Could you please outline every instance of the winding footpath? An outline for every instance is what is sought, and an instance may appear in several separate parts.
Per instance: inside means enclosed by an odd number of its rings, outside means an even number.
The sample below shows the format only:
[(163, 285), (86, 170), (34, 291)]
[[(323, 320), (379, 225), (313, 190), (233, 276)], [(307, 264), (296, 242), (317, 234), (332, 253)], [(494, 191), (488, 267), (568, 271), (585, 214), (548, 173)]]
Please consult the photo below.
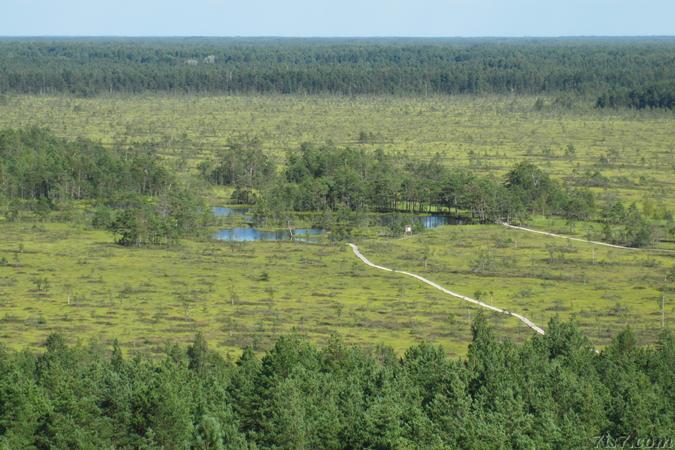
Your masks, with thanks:
[[(355, 244), (349, 243), (354, 253), (362, 262), (371, 267), (388, 272), (397, 273), (414, 278), (447, 294), (489, 310), (515, 317), (537, 333), (544, 335), (545, 331), (527, 318), (517, 313), (511, 312), (455, 292), (449, 290), (436, 283), (416, 274), (404, 271), (396, 270), (375, 264), (368, 260), (359, 250)], [(558, 238), (571, 240), (596, 245), (620, 249), (637, 251), (641, 250), (646, 251), (652, 251), (670, 253), (675, 253), (675, 251), (667, 249), (647, 249), (621, 246), (598, 241), (594, 241), (562, 235), (518, 226), (512, 225), (504, 222), (502, 225), (508, 228)], [(597, 353), (599, 350), (593, 350)]]
[(642, 248), (621, 246), (598, 241), (594, 241), (547, 232), (513, 225), (503, 222), (502, 225), (508, 228), (554, 237), (575, 241), (614, 248), (637, 251), (648, 251), (668, 253), (674, 253), (675, 251), (667, 249), (647, 248)]
[(505, 310), (449, 290), (436, 283), (416, 274), (408, 272), (391, 269), (386, 267), (377, 265), (368, 260), (359, 250), (355, 244), (349, 243), (348, 245), (351, 247), (354, 253), (362, 262), (371, 267), (381, 270), (394, 273), (399, 273), (414, 278), (439, 290), (447, 294), (489, 310), (508, 315), (516, 318), (533, 330), (542, 335), (545, 334), (544, 330), (536, 325), (530, 320), (522, 315)]

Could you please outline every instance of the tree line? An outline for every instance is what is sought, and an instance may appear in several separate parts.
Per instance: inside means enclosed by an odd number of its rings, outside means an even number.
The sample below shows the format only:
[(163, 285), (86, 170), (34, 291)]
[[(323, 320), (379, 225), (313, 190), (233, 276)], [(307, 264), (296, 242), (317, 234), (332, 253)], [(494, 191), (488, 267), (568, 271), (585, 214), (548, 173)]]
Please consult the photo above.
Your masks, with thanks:
[(644, 86), (633, 89), (614, 89), (605, 93), (597, 98), (596, 103), (596, 108), (618, 108), (625, 107), (633, 109), (667, 109), (672, 110), (675, 106), (675, 82), (671, 79), (670, 82), (666, 82)]
[(191, 231), (206, 209), (197, 196), (179, 183), (175, 176), (164, 167), (152, 147), (105, 148), (100, 144), (87, 140), (67, 140), (56, 137), (46, 130), (33, 128), (18, 130), (0, 130), (0, 214), (11, 220), (16, 220), (22, 210), (29, 210), (41, 216), (46, 216), (61, 203), (72, 201), (84, 201), (92, 206), (91, 220), (94, 226), (110, 230), (115, 234), (117, 242), (124, 245), (170, 244)]
[[(438, 154), (427, 160), (411, 158), (404, 154), (329, 145), (302, 144), (299, 149), (289, 152), (282, 168), (276, 168), (273, 159), (262, 150), (258, 140), (232, 142), (214, 158), (200, 165), (201, 175), (214, 184), (234, 186), (233, 202), (254, 204), (254, 217), (283, 224), (288, 211), (305, 211), (349, 214), (342, 211), (391, 212), (445, 212), (449, 214), (463, 214), (480, 223), (520, 222), (535, 214), (564, 217), (570, 224), (594, 219), (603, 222), (603, 236), (610, 242), (633, 246), (646, 246), (652, 243), (653, 231), (648, 219), (633, 205), (628, 208), (629, 213), (609, 215), (597, 205), (594, 194), (588, 188), (562, 184), (531, 162), (525, 161), (518, 163), (503, 177), (477, 175), (470, 171), (446, 166)], [(626, 212), (623, 204), (617, 203)]]
[(18, 39), (0, 38), (0, 92), (53, 94), (60, 93), (89, 96), (118, 92), (131, 93), (151, 91), (181, 93), (259, 93), (352, 95), (387, 94), (404, 95), (518, 93), (532, 94), (553, 93), (572, 93), (597, 97), (599, 92), (639, 89), (643, 86), (675, 79), (675, 41), (667, 38), (601, 39), (303, 39), (172, 38), (158, 39), (71, 38)]
[(592, 448), (596, 443), (628, 437), (654, 440), (672, 446), (672, 425), (675, 418), (675, 350), (672, 333), (665, 329), (654, 347), (639, 347), (631, 330), (621, 331), (599, 355), (573, 322), (550, 321), (546, 336), (535, 335), (520, 345), (498, 340), (482, 315), (472, 325), (472, 340), (466, 357), (451, 360), (440, 347), (424, 343), (411, 347), (400, 357), (387, 347), (366, 349), (348, 345), (335, 336), (320, 349), (300, 336), (280, 336), (275, 345), (260, 356), (247, 347), (235, 363), (210, 350), (200, 334), (187, 349), (170, 344), (160, 356), (136, 353), (126, 357), (115, 342), (110, 350), (95, 342), (83, 347), (68, 346), (60, 335), (49, 336), (43, 354), (0, 349), (0, 448), (106, 448), (227, 449), (269, 448), (326, 449), (374, 448), (534, 448), (543, 449)]
[[(411, 158), (405, 155), (330, 145), (305, 144), (288, 154), (282, 168), (262, 149), (260, 141), (256, 138), (231, 142), (212, 159), (199, 163), (200, 175), (212, 183), (234, 187), (233, 201), (254, 205), (253, 216), (260, 221), (270, 221), (284, 225), (289, 212), (324, 212), (323, 226), (346, 238), (355, 212), (441, 212), (468, 215), (478, 223), (519, 222), (534, 214), (562, 216), (570, 223), (594, 219), (603, 221), (603, 239), (623, 245), (645, 246), (650, 244), (654, 236), (651, 224), (634, 205), (627, 207), (616, 201), (599, 210), (593, 194), (587, 189), (561, 184), (531, 162), (522, 161), (503, 177), (483, 176), (445, 166), (438, 154), (427, 160)], [(92, 225), (111, 231), (121, 245), (172, 245), (181, 237), (196, 233), (208, 220), (209, 214), (197, 187), (187, 185), (164, 167), (152, 147), (111, 148), (83, 139), (72, 141), (55, 137), (47, 131), (35, 128), (22, 130), (0, 130), (0, 214), (15, 221), (24, 209), (45, 218), (61, 204), (72, 201), (85, 201)]]

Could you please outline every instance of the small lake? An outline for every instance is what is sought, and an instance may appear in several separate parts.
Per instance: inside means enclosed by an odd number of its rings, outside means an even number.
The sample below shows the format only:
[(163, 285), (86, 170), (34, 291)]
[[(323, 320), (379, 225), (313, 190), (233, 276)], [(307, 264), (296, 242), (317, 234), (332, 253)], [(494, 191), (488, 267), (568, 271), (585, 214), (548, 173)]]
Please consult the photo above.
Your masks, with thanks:
[[(282, 229), (269, 231), (257, 229), (253, 226), (241, 226), (220, 230), (213, 235), (216, 240), (249, 242), (254, 241), (292, 241), (289, 229)], [(435, 215), (419, 215), (411, 217), (410, 221), (421, 226), (425, 229), (431, 229), (445, 225), (460, 225), (464, 223), (462, 219), (446, 215)], [(214, 207), (213, 214), (217, 217), (241, 217), (247, 222), (251, 222), (250, 208)], [(321, 228), (303, 228), (293, 230), (295, 240), (306, 242), (318, 242), (318, 236), (322, 235), (325, 230)], [(395, 215), (387, 214), (374, 214), (369, 217), (370, 225), (390, 227), (394, 220), (398, 220)]]
[[(409, 218), (415, 224), (420, 224), (425, 229), (431, 229), (445, 225), (461, 225), (465, 223), (464, 219), (446, 215), (417, 215)], [(389, 214), (380, 214), (373, 217), (374, 218), (373, 223), (376, 225), (388, 227), (396, 220), (401, 221), (393, 215)]]
[[(283, 230), (265, 231), (257, 229), (254, 227), (235, 227), (237, 228), (226, 229), (218, 231), (214, 236), (216, 240), (233, 241), (289, 241), (291, 238), (289, 230)], [(293, 231), (295, 240), (306, 242), (317, 242), (316, 238), (311, 237), (323, 234), (324, 230), (317, 228), (309, 228), (307, 229), (296, 229)]]

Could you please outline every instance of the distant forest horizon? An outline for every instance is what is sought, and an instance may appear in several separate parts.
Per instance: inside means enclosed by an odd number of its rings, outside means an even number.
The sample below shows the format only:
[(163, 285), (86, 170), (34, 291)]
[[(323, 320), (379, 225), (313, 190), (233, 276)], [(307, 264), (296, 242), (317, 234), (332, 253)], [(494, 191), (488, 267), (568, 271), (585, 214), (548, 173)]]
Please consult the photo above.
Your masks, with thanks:
[(251, 94), (409, 95), (504, 94), (583, 96), (590, 99), (599, 107), (672, 108), (675, 89), (675, 37), (457, 38), (308, 38), (116, 37), (50, 37), (20, 38), (0, 38), (0, 94), (65, 94), (88, 97), (104, 94), (158, 92), (170, 93)]

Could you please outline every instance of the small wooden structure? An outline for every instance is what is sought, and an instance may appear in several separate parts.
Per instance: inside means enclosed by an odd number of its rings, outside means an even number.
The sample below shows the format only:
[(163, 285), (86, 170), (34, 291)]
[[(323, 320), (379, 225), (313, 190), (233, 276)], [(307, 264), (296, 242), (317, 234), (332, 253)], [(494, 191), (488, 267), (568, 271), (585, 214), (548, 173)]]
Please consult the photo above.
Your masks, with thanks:
[(290, 239), (293, 240), (295, 239), (295, 227), (291, 225), (291, 221), (289, 220), (288, 219), (287, 223), (289, 234)]
[(405, 225), (404, 230), (404, 236), (412, 236), (412, 225)]

